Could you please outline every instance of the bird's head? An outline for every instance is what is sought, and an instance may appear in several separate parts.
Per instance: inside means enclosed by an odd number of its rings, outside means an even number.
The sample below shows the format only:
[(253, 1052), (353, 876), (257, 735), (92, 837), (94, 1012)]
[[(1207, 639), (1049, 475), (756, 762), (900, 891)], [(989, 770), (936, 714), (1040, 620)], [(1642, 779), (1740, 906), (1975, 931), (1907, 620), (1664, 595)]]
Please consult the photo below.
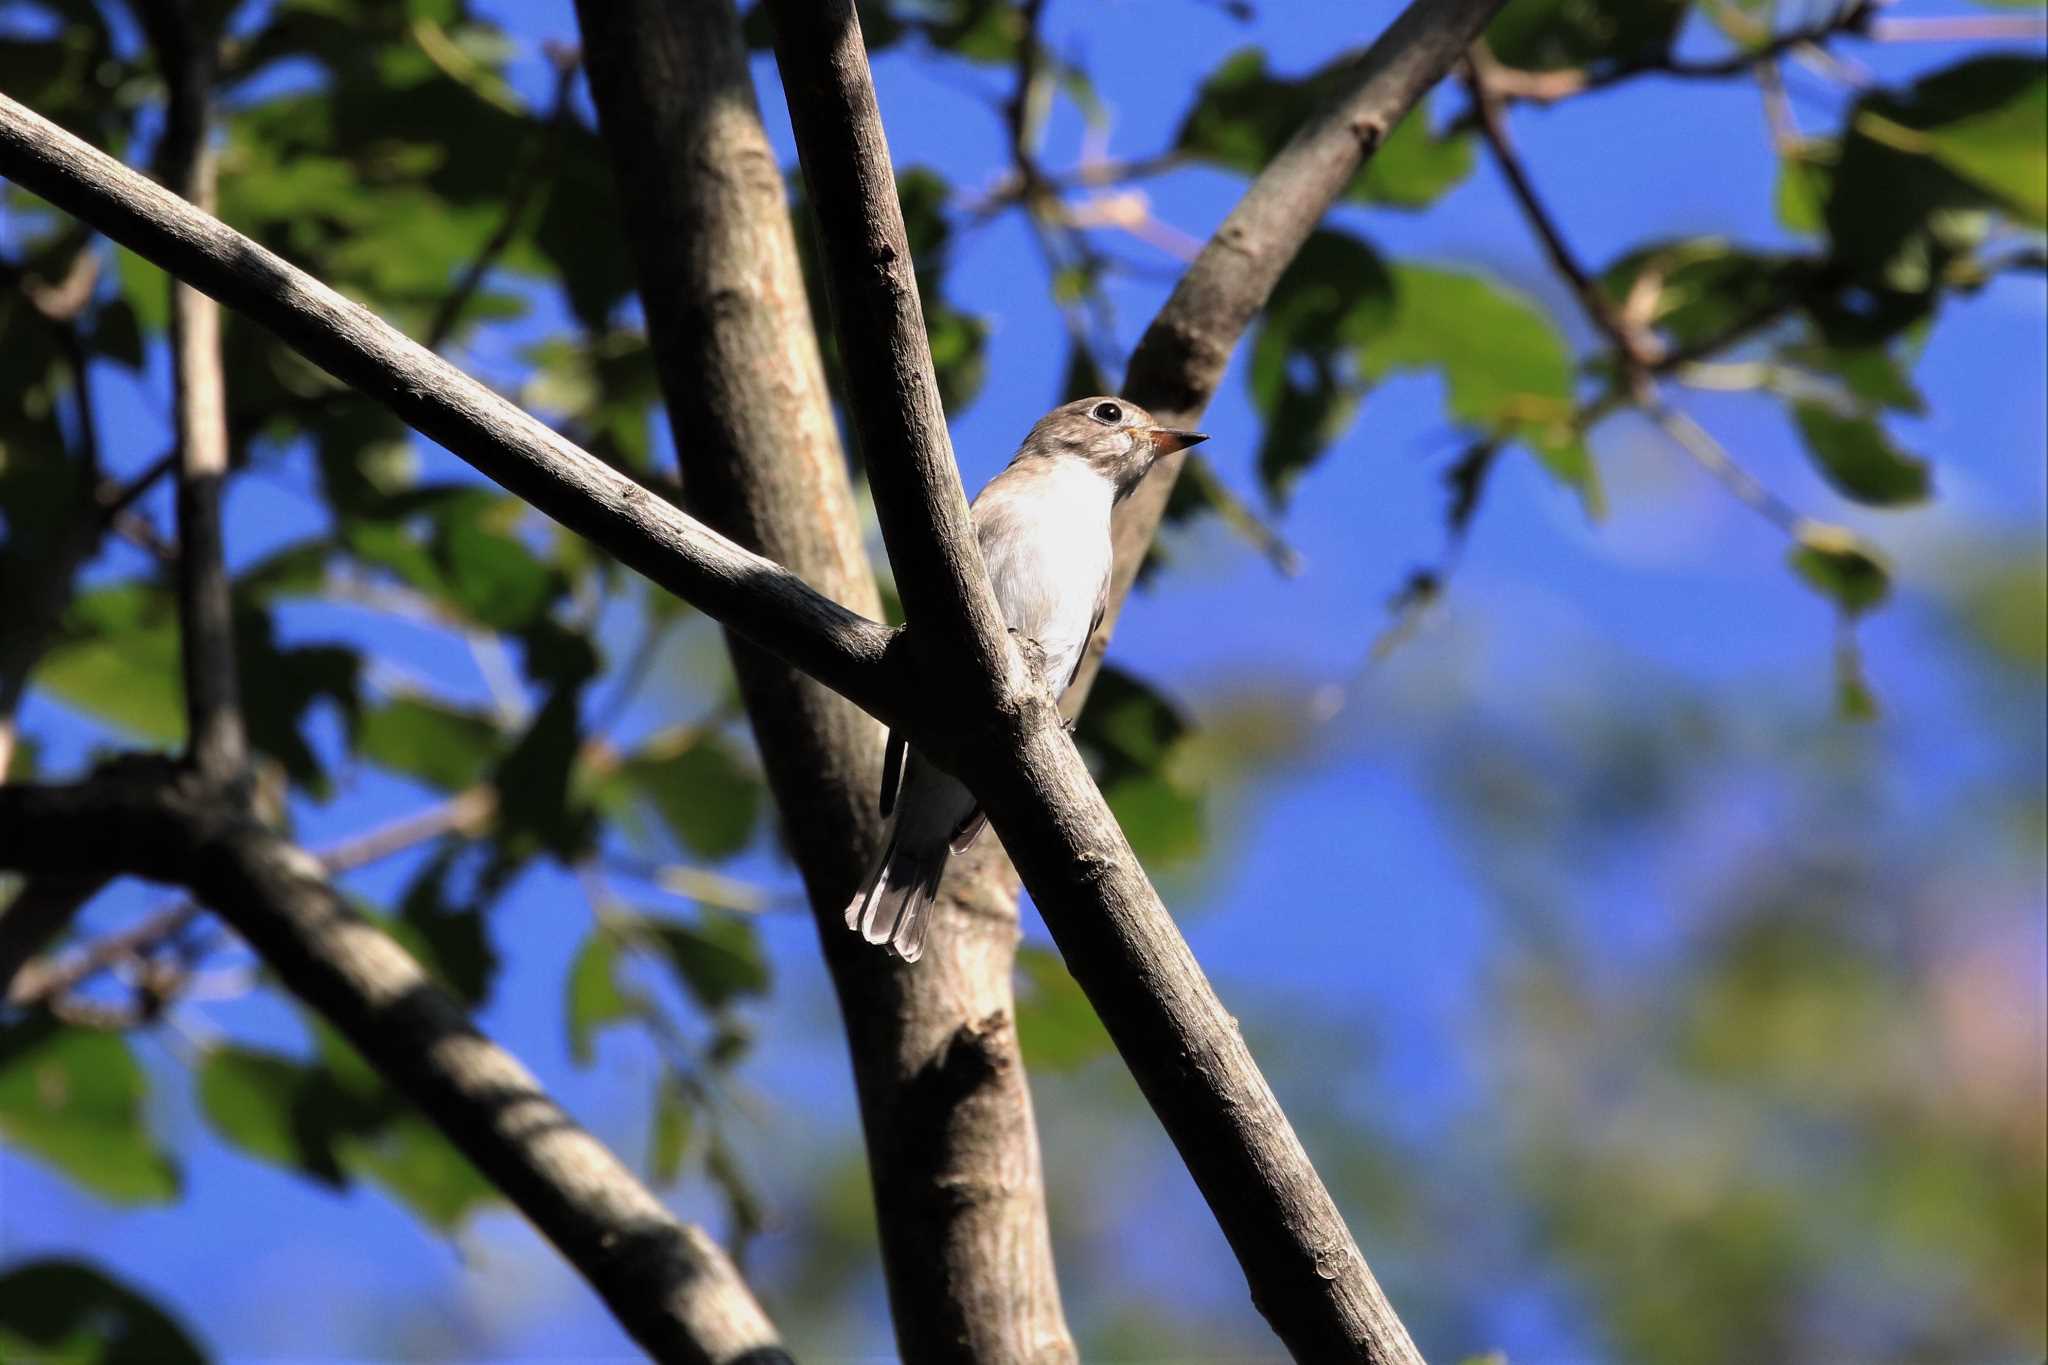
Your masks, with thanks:
[(1064, 404), (1040, 419), (1020, 448), (1016, 459), (1037, 458), (1083, 462), (1112, 483), (1119, 498), (1130, 492), (1160, 456), (1207, 440), (1207, 435), (1163, 427), (1145, 410), (1118, 397), (1096, 396)]

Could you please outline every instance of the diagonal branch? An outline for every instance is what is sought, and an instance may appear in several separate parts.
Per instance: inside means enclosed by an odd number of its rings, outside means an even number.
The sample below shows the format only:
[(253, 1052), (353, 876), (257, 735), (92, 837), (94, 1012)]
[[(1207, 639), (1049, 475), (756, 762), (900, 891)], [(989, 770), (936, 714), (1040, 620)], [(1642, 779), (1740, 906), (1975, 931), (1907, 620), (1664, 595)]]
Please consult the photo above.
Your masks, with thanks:
[(778, 61), (822, 237), (842, 353), (863, 358), (848, 376), (870, 476), (915, 633), (947, 625), (972, 634), (923, 646), (921, 665), (950, 645), (966, 657), (942, 662), (984, 668), (979, 686), (932, 699), (954, 748), (938, 758), (967, 781), (987, 809), (1072, 970), (1214, 1212), (1270, 1324), (1298, 1359), (1419, 1360), (1250, 1053), (1142, 870), (1069, 739), (1049, 695), (1017, 685), (1018, 661), (996, 618), (942, 425), (883, 134), (859, 29), (849, 0), (823, 6), (771, 0)]
[[(1130, 362), (1122, 394), (1171, 425), (1193, 426), (1214, 395), (1234, 347), (1300, 248), (1363, 164), (1429, 88), (1442, 79), (1507, 0), (1414, 0), (1351, 67), (1348, 79), (1329, 105), (1306, 121), (1226, 216), (1144, 334)], [(1108, 609), (1075, 685), (1076, 699), (1084, 698), (1183, 467), (1182, 453), (1163, 457), (1135, 492), (1118, 509), (1115, 526), (1116, 564)]]
[(0, 786), (0, 867), (56, 876), (122, 872), (184, 887), (227, 919), (295, 994), (317, 1008), (513, 1202), (598, 1291), (627, 1330), (655, 1359), (752, 1365), (786, 1361), (774, 1329), (722, 1251), (699, 1229), (679, 1222), (612, 1154), (559, 1107), (518, 1060), (479, 1033), (457, 1005), (393, 939), (358, 916), (328, 882), (318, 860), (186, 780), (103, 779), (75, 786)]
[(880, 718), (916, 729), (915, 719), (900, 716), (892, 631), (833, 602), (778, 565), (731, 543), (300, 270), (5, 96), (0, 96), (0, 172), (264, 326), (331, 374), (382, 403), (403, 421), (635, 570), (808, 673)]
[[(883, 1259), (899, 1350), (906, 1360), (1056, 1361), (1074, 1356), (1054, 1273), (1037, 1139), (1015, 1030), (1012, 991), (1016, 913), (959, 918), (910, 969), (845, 933), (840, 912), (878, 843), (879, 728), (827, 689), (731, 636), (734, 666), (792, 855), (802, 873), (843, 1014), (864, 1127)], [(578, 13), (594, 99), (612, 159), (690, 510), (856, 611), (878, 615), (880, 606), (827, 393), (787, 212), (787, 191), (756, 109), (738, 15), (730, 0), (679, 6), (659, 0), (582, 0)]]

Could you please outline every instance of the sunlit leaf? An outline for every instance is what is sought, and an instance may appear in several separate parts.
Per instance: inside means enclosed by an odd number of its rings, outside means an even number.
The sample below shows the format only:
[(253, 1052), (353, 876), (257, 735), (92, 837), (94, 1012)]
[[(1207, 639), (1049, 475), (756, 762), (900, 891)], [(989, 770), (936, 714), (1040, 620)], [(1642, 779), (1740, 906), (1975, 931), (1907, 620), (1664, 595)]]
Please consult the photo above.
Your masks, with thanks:
[(1881, 560), (1851, 535), (1837, 528), (1816, 526), (1803, 530), (1800, 543), (1791, 550), (1790, 561), (1795, 571), (1816, 590), (1833, 600), (1844, 613), (1854, 616), (1876, 607), (1890, 594), (1890, 572)]
[(1925, 501), (1932, 489), (1928, 463), (1897, 449), (1875, 418), (1859, 415), (1846, 416), (1818, 403), (1795, 403), (1794, 417), (1814, 462), (1831, 484), (1848, 497), (1876, 506), (1903, 506)]
[(176, 1168), (145, 1126), (146, 1079), (120, 1034), (64, 1027), (39, 1014), (0, 1027), (0, 1132), (15, 1149), (48, 1164), (85, 1189), (116, 1205), (162, 1202), (176, 1198), (181, 1182)]
[(566, 982), (565, 1016), (571, 1057), (578, 1065), (587, 1066), (594, 1060), (594, 1038), (602, 1028), (640, 1014), (644, 1005), (621, 987), (617, 975), (620, 958), (619, 936), (601, 927), (588, 934), (571, 961)]
[(364, 711), (356, 730), (356, 750), (363, 758), (388, 770), (414, 778), (431, 787), (448, 792), (463, 790), (481, 781), (504, 739), (496, 721), (486, 714), (450, 706), (421, 696), (401, 696)]

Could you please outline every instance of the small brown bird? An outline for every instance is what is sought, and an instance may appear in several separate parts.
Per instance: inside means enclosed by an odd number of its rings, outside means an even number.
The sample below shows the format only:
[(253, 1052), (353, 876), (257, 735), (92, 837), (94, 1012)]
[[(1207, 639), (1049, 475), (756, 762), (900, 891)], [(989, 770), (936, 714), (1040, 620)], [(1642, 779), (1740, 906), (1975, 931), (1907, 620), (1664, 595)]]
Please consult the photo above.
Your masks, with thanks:
[[(986, 485), (971, 505), (977, 538), (1000, 609), (1048, 686), (1061, 693), (1074, 682), (1089, 639), (1103, 616), (1113, 561), (1111, 508), (1135, 487), (1160, 456), (1208, 439), (1204, 435), (1160, 427), (1144, 409), (1114, 397), (1093, 397), (1062, 405), (1038, 421), (1006, 468)], [(987, 821), (967, 786), (928, 762), (891, 734), (880, 802), (884, 814), (896, 811), (890, 835), (872, 873), (845, 912), (846, 925), (909, 962), (920, 958), (930, 927), (931, 909), (948, 857), (972, 845)]]

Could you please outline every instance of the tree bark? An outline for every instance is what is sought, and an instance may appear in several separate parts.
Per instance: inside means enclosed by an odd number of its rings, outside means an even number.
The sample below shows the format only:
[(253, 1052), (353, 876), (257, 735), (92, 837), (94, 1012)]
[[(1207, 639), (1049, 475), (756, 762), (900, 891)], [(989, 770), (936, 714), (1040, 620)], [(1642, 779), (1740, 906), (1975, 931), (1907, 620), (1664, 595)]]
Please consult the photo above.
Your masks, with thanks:
[[(993, 900), (984, 916), (950, 920), (920, 963), (909, 969), (846, 932), (841, 914), (878, 843), (879, 727), (838, 697), (728, 632), (736, 671), (792, 855), (803, 876), (847, 1026), (898, 1346), (905, 1360), (1054, 1361), (1074, 1358), (1054, 1275), (1038, 1143), (1014, 1027), (1015, 901)], [(729, 0), (677, 6), (650, 0), (578, 0), (590, 84), (613, 162), (690, 510), (715, 529), (779, 562), (846, 607), (872, 617), (880, 609), (803, 291), (782, 176), (758, 116), (737, 12)]]
[(108, 778), (75, 786), (0, 786), (0, 866), (52, 877), (119, 872), (181, 886), (228, 920), (292, 992), (321, 1012), (505, 1194), (593, 1285), (631, 1335), (657, 1360), (753, 1365), (788, 1361), (774, 1329), (724, 1253), (700, 1229), (679, 1223), (613, 1155), (560, 1109), (519, 1061), (476, 1031), (460, 1008), (392, 938), (357, 915), (328, 882), (318, 859), (229, 807), (205, 783), (188, 777), (160, 780)]
[(1143, 872), (1066, 733), (1052, 695), (1030, 679), (997, 611), (973, 533), (942, 417), (883, 130), (852, 0), (768, 0), (776, 29), (776, 52), (819, 231), (855, 422), (910, 623), (909, 652), (939, 695), (931, 705), (949, 714), (937, 728), (955, 752), (928, 754), (966, 781), (985, 805), (1073, 972), (1179, 1151), (1236, 1253), (1258, 1307), (1297, 1359), (1420, 1360), (1248, 1050)]

